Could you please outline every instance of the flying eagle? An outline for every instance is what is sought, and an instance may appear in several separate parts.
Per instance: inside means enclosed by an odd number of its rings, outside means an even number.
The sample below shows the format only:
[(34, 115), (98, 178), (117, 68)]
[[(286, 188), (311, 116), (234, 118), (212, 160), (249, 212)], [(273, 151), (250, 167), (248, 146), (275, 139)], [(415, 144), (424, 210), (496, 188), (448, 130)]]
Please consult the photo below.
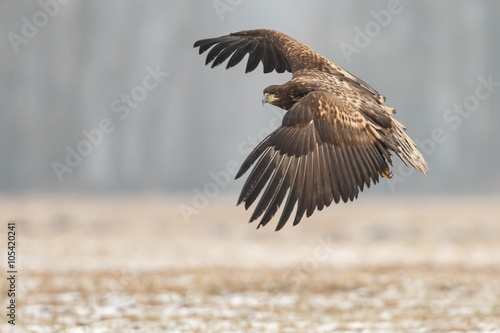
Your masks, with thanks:
[(305, 45), (282, 33), (272, 30), (261, 29), (236, 32), (225, 36), (200, 40), (194, 43), (201, 54), (210, 49), (206, 59), (206, 65), (212, 63), (212, 68), (222, 63), (230, 57), (226, 69), (236, 66), (248, 53), (246, 73), (253, 71), (261, 61), (264, 73), (275, 71), (281, 73), (287, 71), (292, 73), (291, 80), (282, 85), (272, 85), (264, 89), (263, 103), (269, 103), (286, 110), (281, 126), (264, 139), (250, 154), (243, 163), (235, 179), (240, 177), (256, 162), (243, 188), (237, 204), (244, 202), (247, 210), (264, 190), (249, 222), (262, 217), (258, 227), (266, 225), (275, 214), (282, 203), (286, 199), (276, 230), (280, 230), (290, 217), (293, 210), (297, 206), (293, 225), (298, 224), (305, 213), (308, 218), (316, 209), (321, 210), (333, 203), (353, 201), (364, 188), (379, 181), (379, 175), (390, 179), (391, 151), (395, 152), (403, 162), (428, 175), (428, 166), (414, 143), (405, 132), (406, 128), (390, 115), (396, 114), (394, 108), (384, 105), (385, 97), (361, 80)]

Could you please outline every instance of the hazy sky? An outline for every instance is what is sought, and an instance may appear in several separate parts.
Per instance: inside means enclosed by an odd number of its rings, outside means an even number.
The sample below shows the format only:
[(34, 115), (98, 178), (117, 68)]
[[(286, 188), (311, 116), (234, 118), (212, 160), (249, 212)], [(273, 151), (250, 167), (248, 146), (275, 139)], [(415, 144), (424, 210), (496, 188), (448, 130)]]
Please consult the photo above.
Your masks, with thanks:
[[(243, 0), (197, 1), (41, 1), (0, 1), (0, 155), (0, 189), (4, 191), (46, 191), (69, 190), (113, 191), (134, 190), (193, 191), (219, 180), (221, 190), (239, 190), (244, 181), (233, 181), (232, 167), (239, 165), (257, 142), (279, 125), (283, 112), (269, 105), (261, 106), (262, 91), (266, 86), (286, 82), (291, 74), (262, 74), (262, 66), (245, 75), (243, 63), (225, 72), (223, 66), (213, 69), (204, 66), (205, 58), (191, 47), (196, 40), (254, 28), (277, 29), (308, 45), (361, 78), (387, 97), (387, 104), (396, 107), (398, 120), (407, 126), (409, 134), (419, 145), (430, 166), (432, 179), (416, 173), (411, 174), (395, 160), (395, 178), (369, 190), (374, 192), (419, 193), (500, 193), (499, 111), (500, 95), (500, 47), (498, 42), (500, 2), (494, 1), (307, 1), (247, 1)], [(232, 177), (226, 183), (224, 174)]]

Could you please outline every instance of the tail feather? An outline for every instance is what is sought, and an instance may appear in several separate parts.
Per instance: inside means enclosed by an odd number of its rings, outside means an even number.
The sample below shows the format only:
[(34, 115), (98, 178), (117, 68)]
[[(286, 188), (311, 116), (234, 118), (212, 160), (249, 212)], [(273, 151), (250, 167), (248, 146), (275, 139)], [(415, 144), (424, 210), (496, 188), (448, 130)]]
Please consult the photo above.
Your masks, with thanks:
[(418, 150), (416, 145), (411, 139), (405, 132), (406, 128), (400, 123), (397, 120), (393, 119), (394, 124), (393, 129), (393, 137), (396, 141), (399, 149), (396, 153), (407, 166), (409, 164), (429, 177), (429, 168), (425, 160), (421, 154)]

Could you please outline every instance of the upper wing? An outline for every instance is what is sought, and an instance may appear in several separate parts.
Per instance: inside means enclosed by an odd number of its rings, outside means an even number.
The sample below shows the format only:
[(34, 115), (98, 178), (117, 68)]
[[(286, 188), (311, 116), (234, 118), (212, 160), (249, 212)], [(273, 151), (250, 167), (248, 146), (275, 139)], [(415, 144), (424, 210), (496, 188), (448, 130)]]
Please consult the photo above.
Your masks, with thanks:
[(219, 37), (199, 40), (195, 42), (194, 47), (199, 47), (199, 53), (201, 54), (212, 47), (206, 58), (206, 65), (210, 64), (213, 60), (212, 68), (222, 63), (230, 56), (226, 69), (233, 67), (237, 64), (249, 53), (249, 56), (246, 68), (246, 73), (253, 71), (261, 61), (264, 68), (264, 73), (268, 73), (275, 70), (279, 73), (286, 71), (291, 72), (295, 69), (292, 66), (295, 59), (290, 49), (286, 49), (284, 43), (293, 40), (298, 45), (302, 45), (284, 34), (271, 30), (266, 30), (262, 29), (237, 32), (229, 35)]
[(291, 107), (284, 117), (282, 125), (260, 143), (244, 162), (236, 177), (240, 178), (258, 158), (258, 160), (242, 190), (238, 203), (245, 202), (246, 209), (256, 200), (262, 190), (266, 187), (251, 218), (251, 222), (264, 214), (259, 225), (265, 225), (273, 216), (289, 193), (276, 230), (280, 230), (289, 218), (297, 202), (297, 207), (294, 225), (298, 223), (306, 212), (309, 217), (317, 207), (320, 211), (325, 206), (329, 206), (333, 199), (337, 204), (341, 199), (345, 202), (354, 200), (365, 185), (369, 187), (371, 181), (377, 183), (380, 175), (388, 176), (388, 164), (391, 160), (388, 148), (397, 149), (392, 142), (386, 142), (387, 139), (377, 131), (385, 129), (370, 120), (360, 112), (334, 94), (320, 91), (315, 91), (308, 94)]
[(337, 75), (357, 86), (382, 103), (386, 99), (369, 85), (333, 62), (322, 56), (306, 45), (297, 41), (285, 34), (274, 30), (261, 29), (242, 31), (219, 37), (200, 40), (194, 43), (194, 47), (199, 47), (199, 53), (201, 54), (210, 49), (206, 59), (206, 65), (212, 63), (212, 68), (222, 63), (231, 56), (225, 69), (231, 68), (240, 62), (249, 53), (246, 69), (246, 73), (251, 72), (262, 62), (264, 73), (268, 73), (274, 70), (279, 73), (286, 71), (294, 73), (304, 69), (312, 69)]

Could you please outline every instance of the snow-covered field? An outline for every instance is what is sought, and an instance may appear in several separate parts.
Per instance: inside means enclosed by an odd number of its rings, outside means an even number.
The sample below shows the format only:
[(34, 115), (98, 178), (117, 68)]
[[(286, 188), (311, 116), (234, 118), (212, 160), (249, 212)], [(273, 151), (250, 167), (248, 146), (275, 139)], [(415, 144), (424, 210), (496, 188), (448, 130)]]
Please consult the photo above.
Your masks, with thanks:
[[(452, 197), (362, 197), (355, 203), (333, 206), (293, 227), (289, 225), (279, 232), (274, 232), (275, 221), (256, 231), (256, 224), (247, 224), (250, 213), (234, 205), (235, 196), (215, 198), (188, 219), (180, 215), (179, 204), (192, 205), (193, 198), (152, 195), (102, 197), (104, 196), (38, 195), (0, 198), (0, 259), (0, 275), (7, 277), (7, 223), (15, 220), (17, 231), (16, 327), (8, 324), (6, 314), (0, 315), (0, 332), (500, 332), (500, 197)], [(3, 276), (0, 280), (2, 309), (8, 305), (8, 281)]]

